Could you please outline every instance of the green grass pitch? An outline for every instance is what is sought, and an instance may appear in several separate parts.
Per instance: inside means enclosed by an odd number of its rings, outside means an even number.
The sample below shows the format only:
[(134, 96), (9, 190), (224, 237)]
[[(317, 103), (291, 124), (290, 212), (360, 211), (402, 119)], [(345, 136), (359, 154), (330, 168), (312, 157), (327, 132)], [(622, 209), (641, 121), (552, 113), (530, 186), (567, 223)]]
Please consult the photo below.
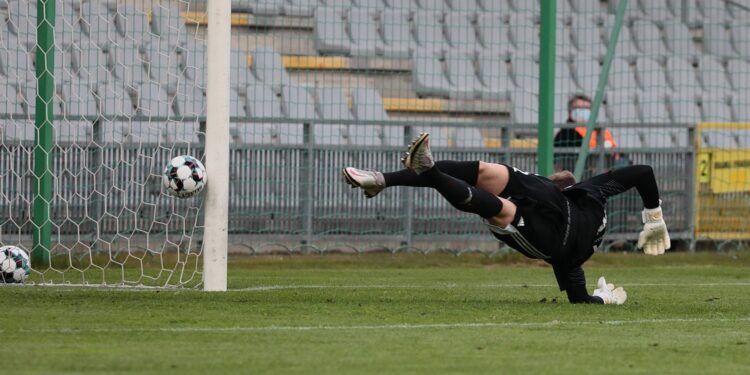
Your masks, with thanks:
[(175, 373), (270, 373), (283, 374), (356, 373), (472, 373), (513, 374), (549, 373), (594, 374), (641, 373), (655, 374), (718, 373), (735, 374), (750, 373), (750, 256), (748, 252), (713, 254), (668, 254), (662, 257), (627, 254), (596, 255), (586, 267), (590, 290), (600, 274), (627, 290), (629, 298), (624, 306), (570, 305), (556, 287), (550, 267), (511, 256), (495, 260), (473, 255), (396, 255), (260, 257), (233, 257), (230, 266), (230, 293), (211, 293), (189, 290), (121, 290), (67, 287), (1, 287), (0, 356), (8, 373)]

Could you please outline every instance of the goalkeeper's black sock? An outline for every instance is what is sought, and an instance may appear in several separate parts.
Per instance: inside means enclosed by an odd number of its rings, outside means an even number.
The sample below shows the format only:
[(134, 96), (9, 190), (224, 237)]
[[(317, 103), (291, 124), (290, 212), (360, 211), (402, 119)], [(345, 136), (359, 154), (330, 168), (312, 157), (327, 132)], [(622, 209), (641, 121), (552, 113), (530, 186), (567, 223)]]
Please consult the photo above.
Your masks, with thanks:
[(434, 188), (453, 206), (457, 209), (465, 212), (474, 213), (484, 218), (489, 218), (498, 215), (502, 209), (502, 203), (498, 197), (490, 193), (472, 186), (465, 181), (443, 173), (436, 164), (434, 167), (420, 175), (429, 185)]
[[(472, 186), (476, 185), (479, 171), (479, 161), (456, 161), (447, 160), (443, 161), (437, 161), (435, 164), (442, 172), (461, 180)], [(408, 169), (404, 169), (396, 172), (383, 173), (385, 181), (386, 187), (397, 186), (431, 187), (431, 185), (420, 176)]]

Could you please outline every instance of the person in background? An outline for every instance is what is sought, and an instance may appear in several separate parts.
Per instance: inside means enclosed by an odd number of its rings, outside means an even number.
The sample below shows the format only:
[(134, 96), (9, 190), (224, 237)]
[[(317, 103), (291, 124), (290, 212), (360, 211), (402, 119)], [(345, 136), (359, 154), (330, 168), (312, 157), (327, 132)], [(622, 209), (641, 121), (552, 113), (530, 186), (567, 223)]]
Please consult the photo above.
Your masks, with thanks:
[[(554, 139), (554, 147), (568, 148), (581, 146), (587, 130), (586, 125), (590, 118), (592, 102), (588, 96), (581, 94), (576, 94), (569, 100), (567, 105), (568, 115), (567, 123), (576, 124), (581, 124), (574, 128), (563, 128), (556, 135)], [(554, 163), (556, 171), (568, 170), (574, 171), (578, 153), (562, 153), (556, 155)], [(610, 149), (618, 147), (610, 131), (605, 129), (603, 133), (604, 149)], [(605, 170), (599, 171), (600, 173), (619, 165), (617, 162), (620, 158), (618, 154), (608, 155), (605, 162)], [(597, 143), (601, 128), (595, 128), (591, 136), (589, 144), (589, 149), (594, 151), (597, 147)], [(588, 164), (593, 160), (587, 160), (587, 169), (590, 170), (597, 164)]]

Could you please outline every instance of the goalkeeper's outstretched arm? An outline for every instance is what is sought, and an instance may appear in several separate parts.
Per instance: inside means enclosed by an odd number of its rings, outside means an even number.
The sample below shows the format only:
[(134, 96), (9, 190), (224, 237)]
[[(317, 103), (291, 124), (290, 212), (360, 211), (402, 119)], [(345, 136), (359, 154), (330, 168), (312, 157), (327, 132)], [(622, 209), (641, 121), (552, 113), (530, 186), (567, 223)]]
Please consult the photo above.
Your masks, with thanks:
[(671, 247), (671, 243), (660, 205), (659, 192), (653, 169), (646, 165), (636, 165), (615, 170), (599, 176), (594, 177), (601, 191), (607, 197), (619, 194), (635, 186), (643, 202), (644, 208), (642, 212), (642, 218), (645, 228), (640, 232), (637, 247), (643, 249), (647, 255), (658, 255), (662, 254)]

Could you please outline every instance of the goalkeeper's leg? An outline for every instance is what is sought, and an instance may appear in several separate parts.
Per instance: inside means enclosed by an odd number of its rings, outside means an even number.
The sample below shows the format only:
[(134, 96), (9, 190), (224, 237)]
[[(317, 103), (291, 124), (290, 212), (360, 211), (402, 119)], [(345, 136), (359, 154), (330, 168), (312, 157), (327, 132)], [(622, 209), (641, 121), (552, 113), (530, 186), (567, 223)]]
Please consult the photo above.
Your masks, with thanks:
[[(362, 188), (366, 197), (371, 198), (378, 194), (387, 187), (400, 186), (425, 187), (431, 187), (430, 182), (426, 180), (409, 169), (405, 169), (393, 172), (384, 172), (363, 170), (351, 167), (345, 167), (342, 172), (345, 181), (353, 187), (357, 187)], [(434, 163), (444, 173), (461, 180), (472, 186), (476, 186), (479, 173), (480, 161), (454, 161), (447, 160)]]

